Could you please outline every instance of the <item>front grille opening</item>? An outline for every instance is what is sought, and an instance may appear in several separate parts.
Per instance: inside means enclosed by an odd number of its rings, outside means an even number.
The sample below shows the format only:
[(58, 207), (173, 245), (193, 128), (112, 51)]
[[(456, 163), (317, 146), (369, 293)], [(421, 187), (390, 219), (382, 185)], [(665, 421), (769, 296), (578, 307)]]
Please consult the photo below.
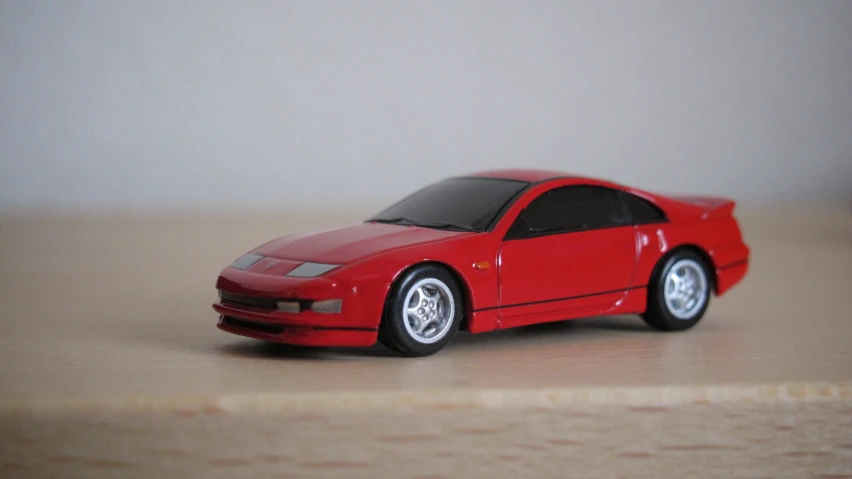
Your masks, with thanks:
[(276, 304), (277, 300), (273, 298), (254, 296), (240, 295), (223, 291), (221, 291), (221, 300), (223, 303), (236, 305), (245, 307), (256, 308), (267, 310), (272, 310), (276, 309)]
[(280, 335), (284, 330), (284, 326), (243, 320), (228, 316), (224, 316), (223, 322), (228, 325), (262, 333), (267, 334)]
[(278, 309), (276, 304), (280, 301), (298, 302), (300, 306), (300, 311), (310, 311), (313, 301), (311, 300), (292, 298), (283, 298), (256, 296), (242, 295), (220, 290), (220, 299), (223, 304), (244, 308), (248, 308), (267, 311), (274, 311)]

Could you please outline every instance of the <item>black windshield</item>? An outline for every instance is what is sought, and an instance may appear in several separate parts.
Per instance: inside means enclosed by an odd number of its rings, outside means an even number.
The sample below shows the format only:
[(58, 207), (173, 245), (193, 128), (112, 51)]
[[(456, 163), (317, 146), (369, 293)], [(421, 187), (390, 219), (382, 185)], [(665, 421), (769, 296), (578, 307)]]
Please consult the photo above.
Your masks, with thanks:
[(476, 231), (485, 231), (497, 216), (529, 183), (521, 181), (485, 178), (451, 178), (429, 186), (413, 194), (373, 217), (369, 221), (422, 226), (443, 229), (452, 229)]

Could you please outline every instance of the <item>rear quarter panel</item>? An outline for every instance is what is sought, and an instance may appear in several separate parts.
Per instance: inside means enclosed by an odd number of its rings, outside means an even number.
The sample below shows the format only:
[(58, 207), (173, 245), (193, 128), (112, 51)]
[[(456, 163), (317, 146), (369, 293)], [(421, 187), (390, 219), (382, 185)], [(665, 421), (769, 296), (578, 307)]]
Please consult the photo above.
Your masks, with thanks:
[(723, 294), (744, 276), (750, 252), (748, 247), (743, 241), (740, 228), (735, 218), (731, 215), (718, 216), (698, 214), (687, 214), (683, 211), (676, 211), (667, 223), (637, 226), (637, 241), (639, 248), (639, 258), (634, 282), (636, 286), (649, 283), (655, 266), (669, 252), (679, 247), (690, 246), (697, 248), (708, 256), (714, 279), (715, 291), (717, 295)]

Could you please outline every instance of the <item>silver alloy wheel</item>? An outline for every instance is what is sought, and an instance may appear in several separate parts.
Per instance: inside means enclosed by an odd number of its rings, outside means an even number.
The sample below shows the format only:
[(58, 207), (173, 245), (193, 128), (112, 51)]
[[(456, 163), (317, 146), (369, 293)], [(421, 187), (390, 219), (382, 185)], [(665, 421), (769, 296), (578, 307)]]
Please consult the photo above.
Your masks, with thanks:
[(412, 285), (406, 295), (402, 308), (405, 328), (411, 338), (423, 344), (429, 344), (437, 342), (450, 331), (455, 312), (454, 298), (448, 286), (443, 282), (435, 278), (425, 278)]
[(681, 259), (672, 266), (665, 280), (664, 295), (666, 305), (671, 314), (676, 318), (682, 320), (691, 320), (703, 307), (707, 300), (708, 292), (708, 281), (703, 268), (698, 262), (692, 259)]

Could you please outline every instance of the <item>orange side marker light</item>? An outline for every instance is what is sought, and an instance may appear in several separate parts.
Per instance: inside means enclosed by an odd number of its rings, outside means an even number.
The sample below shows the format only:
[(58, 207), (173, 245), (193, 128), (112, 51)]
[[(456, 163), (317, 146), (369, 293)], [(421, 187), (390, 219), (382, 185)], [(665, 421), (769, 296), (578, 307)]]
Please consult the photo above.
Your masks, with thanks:
[(475, 262), (473, 265), (474, 269), (478, 271), (482, 271), (490, 269), (490, 263), (487, 261), (482, 261), (480, 262)]

